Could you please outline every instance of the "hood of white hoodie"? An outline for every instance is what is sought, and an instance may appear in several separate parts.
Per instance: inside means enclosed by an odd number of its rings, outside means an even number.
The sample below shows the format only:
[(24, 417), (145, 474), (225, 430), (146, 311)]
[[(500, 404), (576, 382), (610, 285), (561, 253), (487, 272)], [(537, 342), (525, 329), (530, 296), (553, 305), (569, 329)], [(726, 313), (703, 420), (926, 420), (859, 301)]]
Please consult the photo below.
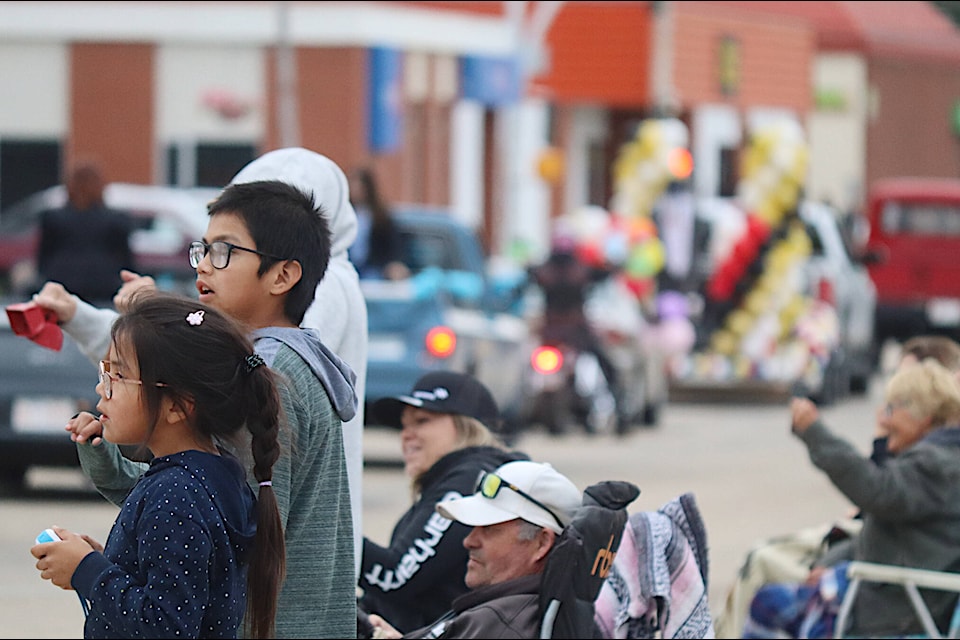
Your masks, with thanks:
[(231, 184), (268, 180), (279, 180), (313, 194), (315, 205), (321, 208), (328, 221), (331, 233), (331, 260), (345, 255), (356, 238), (358, 230), (357, 214), (350, 202), (348, 181), (340, 167), (326, 156), (304, 148), (293, 147), (271, 151), (255, 159), (238, 172), (231, 181)]

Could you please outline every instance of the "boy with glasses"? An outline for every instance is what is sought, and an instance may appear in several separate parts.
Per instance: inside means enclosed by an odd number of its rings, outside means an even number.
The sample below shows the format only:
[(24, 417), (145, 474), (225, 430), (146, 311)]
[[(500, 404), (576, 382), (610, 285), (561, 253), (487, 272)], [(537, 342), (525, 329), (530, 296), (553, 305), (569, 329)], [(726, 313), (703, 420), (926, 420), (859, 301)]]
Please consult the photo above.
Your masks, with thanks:
[[(352, 419), (357, 407), (354, 372), (319, 340), (314, 330), (299, 328), (305, 312), (313, 301), (315, 288), (325, 272), (330, 254), (330, 230), (309, 194), (277, 180), (229, 185), (209, 207), (210, 217), (205, 237), (191, 246), (189, 259), (197, 271), (196, 285), (200, 300), (250, 326), (257, 353), (282, 377), (281, 396), (285, 423), (282, 446), (272, 480), (283, 522), (287, 553), (286, 576), (279, 601), (276, 626), (277, 637), (344, 638), (356, 636), (355, 570), (351, 508), (341, 422)], [(96, 417), (83, 413), (69, 423), (75, 441), (96, 445), (77, 447), (82, 465), (103, 495), (121, 505), (143, 467), (124, 458), (117, 447), (102, 442)]]

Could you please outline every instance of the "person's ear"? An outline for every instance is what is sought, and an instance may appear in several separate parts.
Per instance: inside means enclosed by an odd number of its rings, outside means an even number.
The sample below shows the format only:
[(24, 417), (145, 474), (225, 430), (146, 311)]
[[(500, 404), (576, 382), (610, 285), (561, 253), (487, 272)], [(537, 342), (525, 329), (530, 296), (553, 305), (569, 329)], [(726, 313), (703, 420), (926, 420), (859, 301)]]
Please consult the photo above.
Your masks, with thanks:
[(272, 283), (270, 288), (270, 292), (276, 295), (283, 295), (290, 291), (302, 278), (302, 266), (300, 262), (296, 260), (285, 260), (276, 264), (273, 269), (275, 270)]
[(556, 541), (557, 535), (553, 530), (547, 527), (542, 527), (538, 533), (536, 539), (536, 547), (533, 558), (534, 562), (545, 561), (547, 556), (552, 549)]
[(162, 402), (162, 415), (168, 424), (174, 424), (182, 422), (187, 422), (194, 410), (194, 404), (192, 400), (175, 400), (164, 394)]

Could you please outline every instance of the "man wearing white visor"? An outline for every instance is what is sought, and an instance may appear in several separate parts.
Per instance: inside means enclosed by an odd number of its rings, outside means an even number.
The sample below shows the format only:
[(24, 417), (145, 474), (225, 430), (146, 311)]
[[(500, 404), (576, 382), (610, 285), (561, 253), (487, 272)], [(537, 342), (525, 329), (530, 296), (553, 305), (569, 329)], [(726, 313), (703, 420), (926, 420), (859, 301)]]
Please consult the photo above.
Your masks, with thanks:
[(465, 580), (471, 591), (453, 601), (453, 609), (430, 626), (401, 635), (379, 617), (371, 615), (377, 638), (538, 638), (540, 624), (538, 608), (541, 577), (548, 556), (557, 538), (571, 521), (582, 502), (582, 492), (568, 479), (548, 464), (529, 461), (513, 461), (481, 476), (476, 493), (468, 497), (444, 501), (437, 504), (436, 511), (445, 518), (473, 527), (463, 544), (470, 554)]

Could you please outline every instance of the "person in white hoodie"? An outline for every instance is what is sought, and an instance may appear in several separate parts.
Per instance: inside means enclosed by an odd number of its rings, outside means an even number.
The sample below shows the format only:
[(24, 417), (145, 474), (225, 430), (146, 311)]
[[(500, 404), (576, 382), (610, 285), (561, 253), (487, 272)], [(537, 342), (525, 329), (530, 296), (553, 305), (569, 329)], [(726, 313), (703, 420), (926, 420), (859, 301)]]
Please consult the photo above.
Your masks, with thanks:
[[(362, 547), (362, 486), (363, 454), (362, 443), (368, 335), (366, 304), (361, 291), (357, 271), (347, 256), (347, 250), (357, 237), (357, 216), (350, 202), (348, 180), (339, 166), (326, 156), (304, 148), (293, 147), (270, 151), (249, 163), (233, 177), (231, 184), (274, 179), (283, 181), (313, 194), (315, 202), (327, 217), (331, 235), (331, 256), (326, 273), (317, 286), (314, 301), (303, 318), (302, 326), (316, 329), (324, 345), (344, 360), (356, 374), (355, 391), (360, 402), (355, 417), (344, 423), (343, 442), (347, 466), (353, 521), (356, 569), (358, 579)], [(98, 309), (74, 296), (58, 283), (47, 282), (34, 298), (37, 303), (56, 312), (64, 330), (75, 340), (83, 353), (95, 363), (101, 360), (109, 347), (110, 328), (118, 313), (111, 309)], [(113, 301), (120, 309), (133, 291), (154, 285), (153, 278), (123, 271), (124, 284)]]

